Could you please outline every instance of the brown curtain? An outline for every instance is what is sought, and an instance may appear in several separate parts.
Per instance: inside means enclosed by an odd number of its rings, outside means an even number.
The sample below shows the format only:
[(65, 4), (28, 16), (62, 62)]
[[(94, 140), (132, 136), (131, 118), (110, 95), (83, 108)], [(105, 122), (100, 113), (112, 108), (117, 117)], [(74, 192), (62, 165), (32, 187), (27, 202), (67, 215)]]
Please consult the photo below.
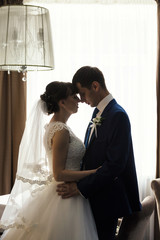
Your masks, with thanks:
[(157, 18), (158, 32), (158, 36), (157, 59), (157, 80), (156, 84), (157, 94), (157, 164), (156, 177), (159, 178), (160, 176), (160, 0), (157, 0)]
[(23, 4), (23, 0), (0, 0), (0, 6), (8, 5), (12, 5), (17, 4), (15, 5), (21, 4), (19, 5)]
[[(17, 161), (19, 145), (24, 129), (26, 117), (26, 83), (22, 81), (22, 73), (14, 72), (10, 72), (10, 75), (6, 72), (0, 72), (0, 195), (4, 194), (8, 194), (10, 192), (14, 182), (17, 166)], [(8, 4), (22, 4), (23, 1), (18, 0), (14, 0), (10, 1), (5, 0), (0, 2), (0, 6)]]

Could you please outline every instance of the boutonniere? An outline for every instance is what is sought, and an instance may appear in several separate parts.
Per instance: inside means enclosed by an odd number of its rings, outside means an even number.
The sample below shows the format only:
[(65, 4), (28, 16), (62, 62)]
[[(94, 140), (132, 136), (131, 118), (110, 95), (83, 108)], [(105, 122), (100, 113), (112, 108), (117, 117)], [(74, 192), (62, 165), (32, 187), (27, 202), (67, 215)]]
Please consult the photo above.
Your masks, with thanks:
[(97, 138), (97, 126), (101, 126), (102, 122), (104, 119), (104, 117), (103, 119), (100, 115), (99, 117), (93, 118), (91, 122), (92, 124), (91, 123), (90, 127), (95, 129), (95, 135)]

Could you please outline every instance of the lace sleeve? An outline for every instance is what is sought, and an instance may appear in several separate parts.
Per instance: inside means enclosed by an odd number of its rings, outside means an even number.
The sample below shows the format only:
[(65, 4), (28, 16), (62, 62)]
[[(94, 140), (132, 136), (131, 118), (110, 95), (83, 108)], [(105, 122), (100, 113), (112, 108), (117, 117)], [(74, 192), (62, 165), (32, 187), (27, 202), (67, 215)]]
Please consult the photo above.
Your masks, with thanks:
[(50, 123), (50, 124), (47, 136), (47, 143), (50, 150), (52, 147), (52, 139), (54, 135), (57, 131), (62, 131), (60, 130), (65, 129), (69, 131), (68, 127), (66, 126), (67, 125), (61, 122), (54, 122)]

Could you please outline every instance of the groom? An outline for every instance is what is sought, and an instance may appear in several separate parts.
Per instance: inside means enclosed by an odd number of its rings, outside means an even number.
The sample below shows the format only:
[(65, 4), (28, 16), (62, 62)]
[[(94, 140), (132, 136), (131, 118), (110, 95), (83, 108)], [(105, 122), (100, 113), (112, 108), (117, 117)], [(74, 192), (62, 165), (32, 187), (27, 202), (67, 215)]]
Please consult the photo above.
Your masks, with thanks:
[(81, 101), (86, 103), (95, 108), (97, 113), (96, 117), (98, 124), (93, 120), (92, 127), (89, 126), (85, 139), (86, 151), (81, 168), (86, 170), (93, 169), (100, 167), (96, 173), (84, 178), (77, 183), (60, 184), (57, 190), (59, 195), (65, 198), (71, 197), (75, 195), (80, 194), (89, 199), (90, 203), (97, 227), (98, 235), (100, 240), (112, 240), (114, 239), (118, 218), (121, 217), (132, 214), (133, 212), (141, 210), (141, 205), (139, 200), (139, 196), (136, 172), (134, 158), (132, 142), (130, 121), (126, 112), (116, 101), (109, 92), (106, 87), (104, 77), (102, 73), (98, 68), (86, 66), (79, 69), (75, 74), (73, 78), (73, 83), (81, 97)]

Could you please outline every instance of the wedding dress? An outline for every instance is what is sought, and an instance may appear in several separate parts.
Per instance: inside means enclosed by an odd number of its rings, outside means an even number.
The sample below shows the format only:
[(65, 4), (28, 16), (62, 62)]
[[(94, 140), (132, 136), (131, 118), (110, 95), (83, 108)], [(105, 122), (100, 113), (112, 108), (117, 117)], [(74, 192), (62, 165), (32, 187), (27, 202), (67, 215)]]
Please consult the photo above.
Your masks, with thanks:
[[(18, 175), (16, 181), (22, 182), (25, 185), (32, 186), (28, 197), (19, 211), (15, 214), (13, 224), (8, 226), (0, 239), (5, 240), (98, 240), (96, 229), (89, 203), (86, 199), (79, 195), (68, 199), (63, 199), (57, 194), (56, 189), (58, 182), (56, 182), (53, 176), (52, 165), (52, 138), (56, 132), (64, 128), (69, 131), (70, 138), (68, 154), (66, 161), (66, 169), (75, 170), (80, 170), (80, 163), (84, 154), (85, 150), (83, 143), (78, 139), (67, 125), (61, 122), (52, 122), (45, 126), (45, 132), (43, 142), (45, 148), (48, 164), (47, 162), (49, 176), (46, 181), (39, 182), (35, 180), (25, 180), (25, 178)], [(32, 187), (37, 183), (37, 189)], [(41, 169), (40, 173), (44, 173)], [(37, 170), (40, 170), (39, 166)]]

